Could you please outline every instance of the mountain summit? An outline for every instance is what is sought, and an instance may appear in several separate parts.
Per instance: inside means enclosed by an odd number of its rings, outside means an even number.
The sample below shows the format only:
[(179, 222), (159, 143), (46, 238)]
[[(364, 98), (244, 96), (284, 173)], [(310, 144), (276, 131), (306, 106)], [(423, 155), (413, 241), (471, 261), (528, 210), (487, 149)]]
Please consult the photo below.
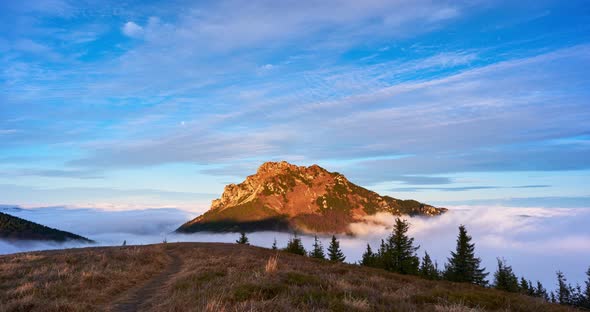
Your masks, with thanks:
[(305, 232), (328, 233), (347, 233), (349, 223), (362, 221), (364, 217), (381, 212), (387, 212), (397, 215), (412, 215), (435, 216), (444, 213), (448, 209), (435, 207), (412, 200), (402, 200), (380, 195), (350, 182), (345, 176), (336, 172), (330, 172), (317, 165), (307, 166), (297, 166), (284, 161), (279, 162), (267, 162), (261, 165), (255, 175), (248, 176), (241, 184), (229, 184), (225, 188), (221, 198), (213, 200), (210, 210), (198, 217), (182, 225), (177, 231), (182, 232), (215, 231), (215, 232), (238, 231), (276, 230), (280, 231), (295, 230)]

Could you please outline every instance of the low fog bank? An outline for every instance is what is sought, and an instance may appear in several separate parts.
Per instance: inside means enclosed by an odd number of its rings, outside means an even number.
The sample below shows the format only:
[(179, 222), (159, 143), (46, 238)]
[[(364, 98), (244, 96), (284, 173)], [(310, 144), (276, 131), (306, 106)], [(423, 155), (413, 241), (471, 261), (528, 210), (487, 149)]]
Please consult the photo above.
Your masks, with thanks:
[[(549, 289), (555, 288), (555, 271), (562, 270), (572, 283), (582, 283), (585, 277), (584, 273), (590, 264), (590, 209), (580, 208), (533, 208), (461, 206), (452, 208), (447, 214), (434, 218), (413, 217), (408, 219), (412, 225), (410, 233), (421, 247), (418, 252), (421, 257), (426, 249), (442, 268), (450, 252), (454, 248), (458, 225), (465, 224), (476, 245), (476, 253), (482, 259), (491, 279), (496, 266), (496, 257), (504, 257), (517, 273), (533, 281), (540, 280)], [(234, 242), (238, 237), (238, 233), (217, 234), (213, 233), (171, 234), (179, 225), (195, 216), (191, 213), (176, 209), (150, 209), (126, 211), (110, 211), (91, 209), (42, 208), (6, 211), (11, 214), (36, 222), (82, 235), (94, 240), (101, 246), (121, 245), (124, 240), (130, 245), (158, 243), (164, 240), (171, 242)], [(376, 250), (381, 240), (389, 235), (395, 217), (389, 214), (380, 214), (367, 218), (366, 222), (350, 225), (356, 236), (340, 236), (341, 246), (349, 262), (358, 262), (368, 243)], [(88, 245), (72, 242), (61, 244), (53, 243), (27, 242), (15, 244), (0, 241), (1, 254), (35, 250), (83, 247)], [(248, 233), (251, 244), (269, 248), (275, 239), (279, 247), (284, 247), (291, 236), (287, 233), (267, 232)], [(310, 249), (313, 242), (313, 236), (301, 236), (306, 249)], [(319, 237), (326, 248), (330, 237)]]

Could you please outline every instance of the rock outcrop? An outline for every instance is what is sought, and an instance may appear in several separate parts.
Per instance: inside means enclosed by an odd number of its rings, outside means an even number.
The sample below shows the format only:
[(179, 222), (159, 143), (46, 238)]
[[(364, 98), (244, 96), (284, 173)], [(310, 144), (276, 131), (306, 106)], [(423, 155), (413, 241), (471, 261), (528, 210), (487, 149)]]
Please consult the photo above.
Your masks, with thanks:
[(227, 185), (221, 197), (212, 201), (211, 209), (204, 214), (186, 223), (179, 228), (177, 232), (218, 231), (295, 230), (304, 232), (327, 233), (340, 233), (347, 232), (349, 223), (361, 221), (366, 216), (382, 212), (387, 212), (397, 215), (411, 215), (436, 216), (445, 212), (446, 208), (438, 208), (412, 200), (402, 200), (380, 195), (352, 183), (343, 175), (335, 172), (330, 172), (317, 165), (306, 167), (283, 162), (267, 162), (260, 166), (256, 174), (248, 176), (243, 183)]

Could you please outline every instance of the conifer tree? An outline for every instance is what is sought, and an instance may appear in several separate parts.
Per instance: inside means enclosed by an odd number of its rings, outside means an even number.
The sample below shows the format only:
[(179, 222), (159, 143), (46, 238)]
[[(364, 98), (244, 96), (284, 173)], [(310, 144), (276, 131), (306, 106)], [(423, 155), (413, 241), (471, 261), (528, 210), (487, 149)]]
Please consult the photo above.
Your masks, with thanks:
[(273, 249), (271, 250), (275, 250), (279, 249), (277, 247), (277, 243), (276, 238), (274, 238), (273, 243), (271, 248)]
[(579, 307), (583, 307), (585, 303), (585, 297), (582, 288), (579, 284), (576, 284), (576, 287), (572, 287), (570, 288), (571, 294), (571, 299), (570, 303), (572, 306)]
[(328, 250), (328, 256), (330, 261), (337, 262), (342, 262), (346, 259), (343, 253), (340, 249), (339, 241), (337, 240), (335, 236), (332, 236), (332, 237)]
[(387, 246), (384, 240), (382, 238), (379, 249), (376, 255), (375, 256), (375, 267), (378, 268), (385, 269), (385, 259), (387, 252)]
[(527, 295), (531, 296), (535, 296), (536, 290), (531, 280), (528, 280), (528, 284), (529, 288)]
[(457, 241), (456, 251), (452, 252), (445, 270), (445, 278), (450, 281), (471, 283), (484, 286), (488, 284), (485, 279), (488, 274), (484, 272), (486, 268), (480, 268), (481, 259), (476, 257), (474, 252), (475, 248), (475, 244), (471, 242), (472, 237), (468, 235), (465, 226), (461, 225), (459, 228), (459, 233)]
[(249, 244), (249, 241), (245, 233), (246, 232), (241, 232), (240, 235), (239, 239), (237, 240), (236, 241), (237, 244)]
[(365, 252), (366, 253), (363, 253), (361, 262), (360, 264), (364, 266), (375, 267), (377, 254), (373, 253), (370, 244), (367, 244), (367, 248)]
[(322, 244), (319, 241), (317, 235), (316, 237), (315, 235), (314, 240), (313, 248), (309, 255), (310, 257), (318, 259), (325, 259), (325, 255)]
[(296, 233), (295, 233), (293, 237), (289, 239), (287, 246), (284, 250), (288, 252), (300, 255), (307, 255), (307, 253), (302, 243), (300, 238), (298, 237)]
[(589, 309), (590, 309), (590, 266), (586, 272), (587, 278), (587, 279), (585, 282), (584, 299), (584, 303), (583, 307)]
[(439, 279), (439, 273), (437, 267), (432, 261), (428, 253), (425, 251), (424, 257), (422, 258), (421, 265), (419, 271), (419, 273), (422, 277), (433, 280)]
[(556, 273), (558, 282), (558, 288), (557, 299), (558, 303), (567, 305), (571, 304), (571, 286), (567, 284), (567, 281), (564, 275), (561, 271), (557, 271)]
[(547, 301), (549, 301), (549, 297), (546, 289), (545, 289), (540, 281), (537, 281), (537, 285), (535, 289), (535, 296), (543, 299)]
[(521, 293), (523, 294), (532, 296), (534, 293), (534, 288), (532, 284), (523, 277), (521, 277), (519, 286), (520, 290)]
[(395, 222), (393, 230), (387, 241), (384, 259), (385, 269), (402, 274), (418, 274), (419, 268), (419, 259), (416, 253), (419, 246), (414, 246), (414, 238), (409, 237), (407, 233), (409, 229), (409, 224), (407, 221), (397, 218)]
[(511, 266), (507, 265), (505, 260), (498, 258), (497, 257), (498, 265), (497, 271), (494, 274), (494, 285), (493, 283), (494, 288), (510, 292), (519, 292), (519, 287), (518, 280), (515, 274), (514, 274)]

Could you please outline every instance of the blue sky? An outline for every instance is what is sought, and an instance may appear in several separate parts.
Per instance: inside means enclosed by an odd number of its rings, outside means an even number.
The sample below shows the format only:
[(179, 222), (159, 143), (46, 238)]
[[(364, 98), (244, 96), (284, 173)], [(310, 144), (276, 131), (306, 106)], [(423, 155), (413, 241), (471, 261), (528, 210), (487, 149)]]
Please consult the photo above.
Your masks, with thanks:
[(199, 212), (207, 208), (210, 200), (220, 195), (226, 182), (239, 182), (266, 160), (284, 160), (303, 165), (316, 163), (332, 171), (342, 172), (352, 181), (385, 194), (443, 205), (477, 204), (538, 207), (590, 207), (590, 6), (587, 1), (402, 1), (159, 1), (45, 1), (0, 1), (0, 203), (30, 206), (67, 205), (116, 209), (128, 207), (179, 207)]

